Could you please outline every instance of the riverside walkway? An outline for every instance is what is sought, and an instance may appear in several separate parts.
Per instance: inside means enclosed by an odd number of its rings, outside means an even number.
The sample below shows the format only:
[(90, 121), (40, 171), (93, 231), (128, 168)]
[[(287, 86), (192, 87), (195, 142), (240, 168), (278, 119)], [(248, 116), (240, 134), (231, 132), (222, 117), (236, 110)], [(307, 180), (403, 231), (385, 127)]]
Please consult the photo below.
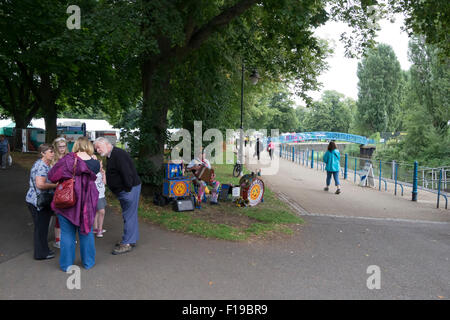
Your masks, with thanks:
[[(392, 219), (413, 221), (450, 222), (450, 211), (443, 208), (436, 209), (436, 194), (427, 191), (419, 190), (417, 202), (411, 201), (411, 188), (405, 186), (403, 196), (400, 195), (400, 186), (395, 197), (393, 190), (393, 183), (388, 183), (387, 192), (383, 182), (382, 191), (378, 191), (378, 180), (375, 179), (375, 188), (357, 186), (352, 176), (345, 180), (340, 177), (342, 193), (338, 195), (334, 194), (335, 188), (333, 179), (330, 187), (330, 191), (326, 192), (323, 189), (325, 185), (326, 172), (284, 159), (280, 158), (278, 152), (275, 152), (274, 160), (270, 161), (267, 151), (262, 151), (259, 163), (251, 156), (253, 150), (247, 150), (247, 159), (254, 163), (247, 166), (254, 171), (261, 169), (263, 180), (278, 196), (289, 203), (301, 215), (319, 215), (381, 219)], [(273, 175), (276, 166), (279, 170)]]

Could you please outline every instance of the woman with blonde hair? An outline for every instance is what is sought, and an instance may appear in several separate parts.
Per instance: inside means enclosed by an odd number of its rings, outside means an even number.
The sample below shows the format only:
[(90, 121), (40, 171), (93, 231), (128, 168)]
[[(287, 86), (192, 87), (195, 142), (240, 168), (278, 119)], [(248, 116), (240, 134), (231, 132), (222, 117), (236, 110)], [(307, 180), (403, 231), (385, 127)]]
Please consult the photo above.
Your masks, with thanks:
[(98, 199), (99, 194), (95, 183), (96, 179), (96, 175), (100, 170), (100, 163), (91, 157), (94, 149), (91, 142), (85, 137), (79, 137), (75, 143), (72, 151), (58, 161), (48, 173), (49, 180), (56, 184), (73, 177), (75, 181), (74, 186), (74, 190), (76, 202), (74, 206), (67, 208), (57, 208), (52, 201), (52, 208), (58, 215), (59, 222), (61, 227), (61, 241), (60, 268), (65, 271), (74, 264), (75, 256), (75, 247), (76, 233), (79, 233), (81, 259), (84, 267), (88, 269), (92, 268), (95, 263), (95, 242), (93, 234), (93, 227)]
[[(63, 137), (58, 137), (53, 141), (53, 145), (55, 156), (52, 162), (52, 166), (54, 165), (69, 152), (66, 139)], [(60, 239), (61, 231), (58, 218), (55, 215), (55, 227), (54, 231), (55, 235), (55, 241), (53, 245), (56, 248), (60, 248)]]

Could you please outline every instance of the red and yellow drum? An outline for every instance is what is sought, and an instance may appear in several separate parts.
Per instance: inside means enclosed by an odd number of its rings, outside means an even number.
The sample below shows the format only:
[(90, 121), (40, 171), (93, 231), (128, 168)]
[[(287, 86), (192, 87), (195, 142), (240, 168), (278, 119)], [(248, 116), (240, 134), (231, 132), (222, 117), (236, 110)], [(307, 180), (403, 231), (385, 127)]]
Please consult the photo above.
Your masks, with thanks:
[(258, 204), (262, 201), (264, 194), (264, 182), (255, 175), (244, 175), (240, 180), (239, 184), (241, 189), (241, 196), (244, 200), (248, 200), (249, 206), (254, 206)]

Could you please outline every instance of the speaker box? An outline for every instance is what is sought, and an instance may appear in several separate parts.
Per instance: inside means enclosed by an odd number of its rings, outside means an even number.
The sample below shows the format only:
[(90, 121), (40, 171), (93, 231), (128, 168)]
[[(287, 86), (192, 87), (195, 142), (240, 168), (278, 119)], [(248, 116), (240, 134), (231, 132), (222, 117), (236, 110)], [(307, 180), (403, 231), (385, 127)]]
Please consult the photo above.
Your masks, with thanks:
[(174, 199), (174, 210), (178, 212), (187, 211), (194, 211), (195, 206), (192, 197), (188, 198), (182, 199)]
[(224, 184), (222, 184), (221, 187), (219, 195), (219, 197), (218, 197), (220, 201), (224, 201), (228, 200), (228, 195), (232, 193), (232, 185)]

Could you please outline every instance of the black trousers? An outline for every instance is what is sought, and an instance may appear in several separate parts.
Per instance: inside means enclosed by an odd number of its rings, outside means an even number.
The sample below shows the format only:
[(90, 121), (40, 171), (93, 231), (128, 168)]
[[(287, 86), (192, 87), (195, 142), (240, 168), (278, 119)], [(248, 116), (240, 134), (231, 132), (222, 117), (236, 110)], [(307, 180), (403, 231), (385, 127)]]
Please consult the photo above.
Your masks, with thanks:
[(34, 259), (38, 260), (45, 259), (49, 255), (50, 251), (48, 244), (48, 231), (50, 220), (53, 214), (50, 208), (46, 208), (39, 211), (37, 209), (33, 204), (27, 203), (28, 208), (33, 217), (34, 225)]

